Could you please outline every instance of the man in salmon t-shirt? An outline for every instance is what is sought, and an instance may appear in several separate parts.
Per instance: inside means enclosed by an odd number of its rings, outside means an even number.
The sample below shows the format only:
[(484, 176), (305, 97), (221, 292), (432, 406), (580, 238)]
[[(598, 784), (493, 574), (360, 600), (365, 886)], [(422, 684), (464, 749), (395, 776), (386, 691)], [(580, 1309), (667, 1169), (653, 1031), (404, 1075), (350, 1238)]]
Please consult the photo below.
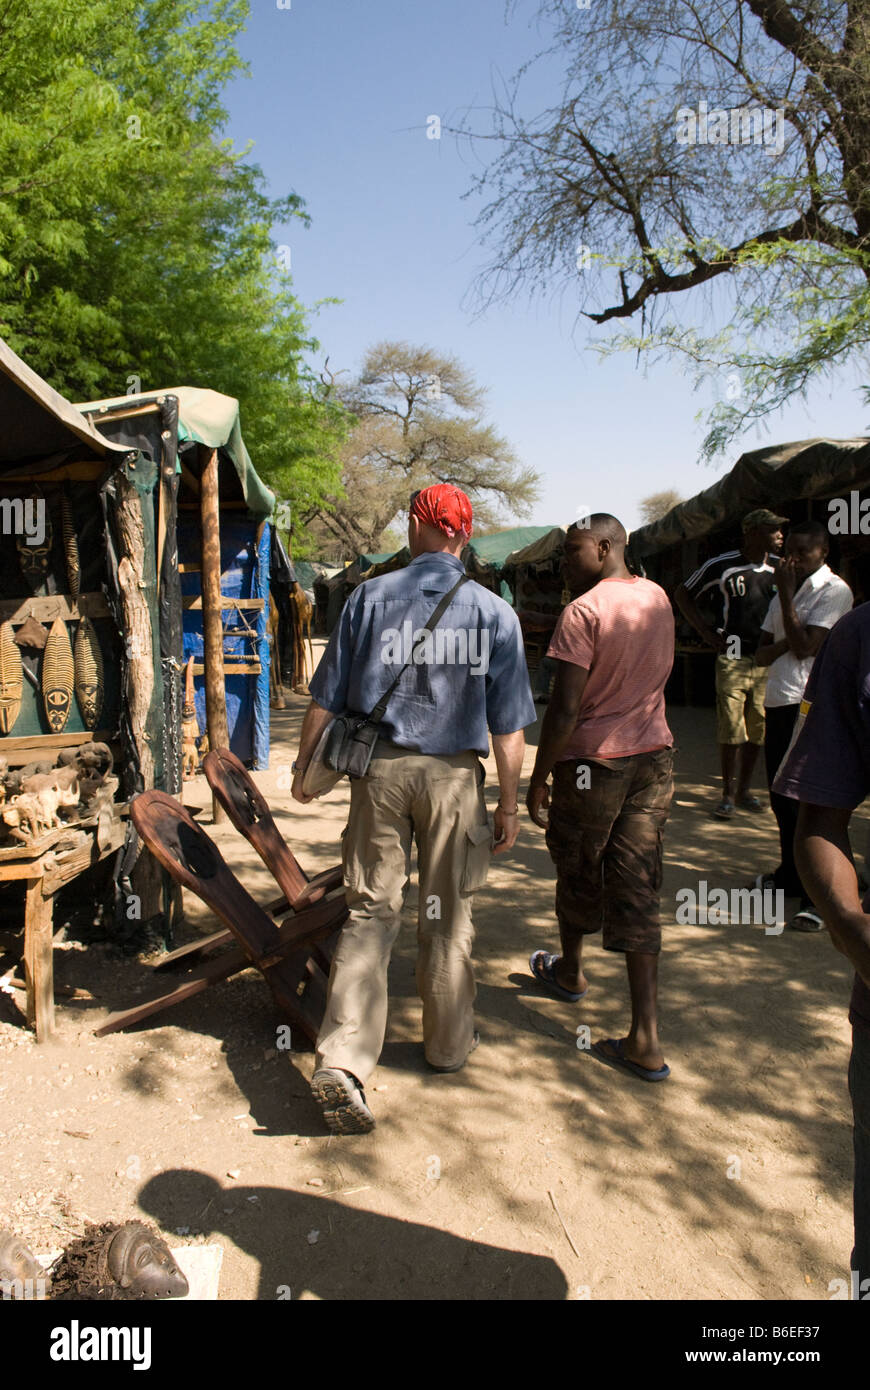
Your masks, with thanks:
[[(548, 653), (557, 663), (554, 691), (544, 719), (526, 804), (532, 820), (547, 831), (547, 845), (557, 870), (556, 911), (561, 937), (561, 956), (538, 950), (530, 958), (532, 973), (559, 998), (576, 1003), (588, 990), (582, 967), (583, 936), (602, 929), (604, 948), (625, 953), (633, 1017), (627, 1037), (597, 1041), (592, 1048), (600, 1060), (654, 1082), (670, 1075), (659, 1045), (656, 1010), (657, 964), (661, 941), (659, 896), (662, 870), (662, 834), (673, 795), (673, 746), (665, 715), (664, 689), (674, 660), (674, 621), (670, 602), (659, 585), (631, 575), (624, 562), (626, 531), (615, 517), (598, 512), (567, 531), (564, 571), (573, 600), (561, 614)], [(547, 779), (553, 773), (551, 805)]]

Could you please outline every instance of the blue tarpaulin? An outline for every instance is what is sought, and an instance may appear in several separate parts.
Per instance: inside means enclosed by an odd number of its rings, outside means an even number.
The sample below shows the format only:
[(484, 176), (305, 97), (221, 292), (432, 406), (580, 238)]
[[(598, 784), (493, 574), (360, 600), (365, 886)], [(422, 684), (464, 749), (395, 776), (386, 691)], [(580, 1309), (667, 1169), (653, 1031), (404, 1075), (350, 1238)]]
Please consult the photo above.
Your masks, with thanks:
[[(269, 680), (270, 646), (266, 636), (269, 577), (270, 528), (267, 522), (257, 545), (258, 521), (230, 520), (225, 514), (221, 520), (221, 595), (239, 600), (264, 598), (267, 602), (259, 608), (234, 607), (223, 610), (226, 708), (231, 752), (255, 769), (266, 769), (269, 761)], [(203, 608), (184, 608), (183, 629), (183, 661), (193, 656), (196, 663), (203, 662)], [(199, 526), (180, 520), (178, 528), (179, 565), (198, 565), (201, 552), (201, 535)], [(201, 732), (206, 728), (204, 675), (195, 676), (195, 708)], [(200, 596), (201, 574), (181, 571), (182, 595)], [(260, 659), (260, 673), (233, 673), (233, 664), (250, 663)]]

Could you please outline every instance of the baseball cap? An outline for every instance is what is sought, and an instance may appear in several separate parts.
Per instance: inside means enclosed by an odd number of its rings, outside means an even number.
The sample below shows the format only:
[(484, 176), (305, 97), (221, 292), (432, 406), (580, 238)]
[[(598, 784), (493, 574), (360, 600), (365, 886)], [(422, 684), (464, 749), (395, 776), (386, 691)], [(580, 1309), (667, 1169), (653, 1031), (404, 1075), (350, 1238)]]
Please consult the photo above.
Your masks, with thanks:
[(789, 518), (777, 515), (768, 509), (761, 509), (753, 510), (743, 518), (742, 525), (743, 532), (759, 527), (775, 527), (789, 524)]

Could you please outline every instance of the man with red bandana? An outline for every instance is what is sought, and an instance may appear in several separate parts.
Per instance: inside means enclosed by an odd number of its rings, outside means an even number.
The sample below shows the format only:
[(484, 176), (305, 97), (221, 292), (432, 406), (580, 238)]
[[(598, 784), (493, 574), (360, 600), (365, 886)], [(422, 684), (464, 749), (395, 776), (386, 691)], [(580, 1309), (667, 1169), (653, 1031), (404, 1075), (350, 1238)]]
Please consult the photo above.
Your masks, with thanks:
[[(476, 991), (471, 957), (473, 893), (486, 882), (490, 854), (509, 851), (518, 836), (518, 786), (524, 748), (524, 728), (536, 720), (519, 622), (509, 604), (471, 580), (458, 587), (439, 623), (427, 637), (422, 631), (441, 600), (465, 574), (460, 555), (472, 532), (472, 506), (464, 491), (444, 483), (418, 492), (411, 500), (408, 533), (412, 561), (405, 569), (364, 582), (351, 594), (310, 686), (313, 698), (303, 723), (292, 793), (302, 803), (304, 772), (327, 722), (343, 710), (368, 715), (414, 653), (387, 705), (367, 776), (351, 781), (351, 808), (343, 842), (344, 879), (349, 915), (333, 960), (326, 1009), (318, 1040), (312, 1091), (333, 1133), (360, 1133), (372, 1129), (375, 1122), (363, 1090), (380, 1057), (388, 1016), (387, 971), (408, 884), (411, 844), (416, 838), (419, 878), (417, 989), (423, 1003), (423, 1045), (428, 1064), (437, 1072), (458, 1072), (477, 1043), (473, 1007)], [(490, 827), (483, 790), (484, 770), (479, 759), (488, 753), (491, 736), (501, 794)]]

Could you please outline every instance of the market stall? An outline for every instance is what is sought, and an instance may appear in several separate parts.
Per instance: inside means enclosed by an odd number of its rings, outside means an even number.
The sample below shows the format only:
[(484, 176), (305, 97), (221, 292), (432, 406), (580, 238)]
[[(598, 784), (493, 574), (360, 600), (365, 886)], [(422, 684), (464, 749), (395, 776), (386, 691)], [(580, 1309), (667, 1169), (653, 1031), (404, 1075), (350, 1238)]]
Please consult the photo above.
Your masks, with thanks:
[[(114, 442), (134, 443), (160, 465), (162, 481), (155, 522), (160, 540), (161, 654), (165, 675), (167, 723), (180, 729), (184, 667), (192, 661), (194, 706), (198, 738), (207, 732), (211, 745), (227, 747), (254, 769), (269, 767), (269, 648), (268, 627), (271, 530), (269, 521), (276, 499), (256, 474), (241, 433), (237, 400), (205, 388), (175, 387), (159, 391), (84, 404), (78, 407), (99, 431)], [(174, 793), (181, 782), (181, 739), (173, 752)]]
[[(153, 504), (158, 468), (139, 448), (111, 443), (0, 340), (0, 519), (6, 540), (0, 550), (0, 879), (5, 921), (15, 922), (23, 882), (23, 980), (12, 979), (27, 992), (27, 1015), (41, 1040), (50, 1034), (53, 1020), (52, 901), (55, 890), (114, 853), (116, 915), (132, 892), (143, 914), (160, 907), (160, 878), (148, 863), (137, 864), (140, 845), (124, 814), (130, 798), (142, 790), (162, 785), (166, 763), (157, 605), (157, 563)], [(15, 947), (4, 932), (5, 951)]]
[[(631, 533), (628, 554), (630, 561), (672, 595), (679, 584), (710, 557), (741, 546), (741, 519), (755, 508), (767, 507), (795, 522), (816, 519), (828, 527), (830, 539), (829, 565), (851, 586), (857, 603), (870, 598), (870, 516), (861, 532), (861, 506), (870, 496), (870, 438), (818, 439), (768, 447), (742, 455), (733, 468), (713, 485), (671, 509), (665, 516)], [(668, 689), (668, 699), (689, 704), (712, 701), (714, 655), (678, 615), (675, 668)], [(845, 515), (845, 528), (839, 523)]]

